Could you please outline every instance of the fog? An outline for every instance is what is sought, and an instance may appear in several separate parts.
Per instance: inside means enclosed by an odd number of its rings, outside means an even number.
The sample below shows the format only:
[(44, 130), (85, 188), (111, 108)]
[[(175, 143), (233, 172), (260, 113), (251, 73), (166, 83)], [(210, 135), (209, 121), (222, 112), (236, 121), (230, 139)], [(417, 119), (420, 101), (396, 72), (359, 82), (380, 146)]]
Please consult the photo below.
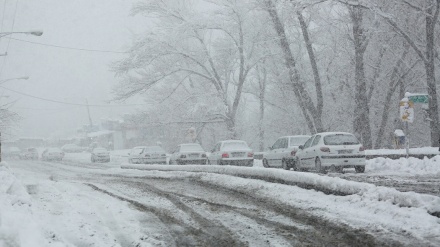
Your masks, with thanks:
[[(39, 37), (23, 34), (16, 34), (3, 37), (0, 41), (0, 53), (7, 52), (7, 56), (0, 57), (0, 80), (28, 76), (29, 80), (14, 80), (6, 81), (0, 85), (11, 90), (2, 89), (1, 104), (13, 103), (10, 109), (23, 117), (18, 125), (4, 133), (2, 138), (27, 137), (60, 137), (75, 133), (76, 129), (89, 122), (86, 107), (73, 104), (86, 104), (86, 99), (90, 105), (108, 105), (112, 97), (111, 91), (116, 79), (108, 67), (112, 62), (121, 58), (124, 54), (119, 52), (126, 50), (129, 46), (132, 38), (139, 30), (143, 30), (148, 24), (145, 18), (129, 16), (133, 1), (119, 0), (110, 1), (102, 0), (91, 1), (85, 0), (74, 1), (66, 0), (42, 0), (36, 1), (28, 0), (4, 2), (2, 32), (40, 30), (45, 33)], [(97, 124), (101, 118), (118, 118), (121, 114), (135, 110), (134, 106), (128, 107), (90, 107), (91, 119)], [(134, 98), (129, 103), (137, 102)], [(66, 102), (65, 104), (50, 101)], [(122, 104), (118, 102), (110, 104)], [(91, 51), (97, 50), (106, 52)]]

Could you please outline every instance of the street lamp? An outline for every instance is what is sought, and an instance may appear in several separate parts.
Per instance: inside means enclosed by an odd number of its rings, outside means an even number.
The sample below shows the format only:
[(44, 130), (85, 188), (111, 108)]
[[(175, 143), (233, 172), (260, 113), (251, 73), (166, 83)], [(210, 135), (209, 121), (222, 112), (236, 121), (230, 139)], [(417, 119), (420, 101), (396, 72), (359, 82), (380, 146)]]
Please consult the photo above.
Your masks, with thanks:
[(19, 32), (1, 32), (0, 34), (0, 38), (4, 37), (8, 35), (17, 34), (24, 34), (37, 36), (41, 36), (43, 33), (43, 31), (39, 30), (31, 30), (33, 31)]

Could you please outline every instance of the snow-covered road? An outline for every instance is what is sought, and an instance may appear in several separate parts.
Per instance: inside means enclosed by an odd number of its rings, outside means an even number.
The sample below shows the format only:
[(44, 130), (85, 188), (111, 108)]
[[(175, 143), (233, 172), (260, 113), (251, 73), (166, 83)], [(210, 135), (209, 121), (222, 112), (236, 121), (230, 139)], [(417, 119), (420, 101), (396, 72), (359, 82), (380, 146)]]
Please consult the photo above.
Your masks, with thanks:
[[(80, 155), (69, 157), (61, 163), (16, 160), (5, 163), (0, 168), (1, 187), (0, 194), (0, 246), (87, 246), (320, 246), (440, 246), (440, 219), (434, 215), (440, 210), (440, 199), (434, 187), (438, 188), (439, 175), (438, 170), (433, 172), (426, 168), (435, 163), (440, 164), (435, 160), (425, 161), (425, 173), (413, 168), (414, 176), (400, 168), (398, 173), (393, 171), (391, 161), (386, 161), (387, 170), (380, 170), (381, 166), (372, 164), (365, 174), (350, 173), (322, 175), (261, 168), (258, 162), (251, 168), (206, 166), (136, 166), (122, 165), (126, 168), (146, 168), (150, 170), (120, 169), (120, 162), (101, 164), (91, 164), (88, 159)], [(391, 188), (395, 183), (379, 183), (379, 174), (396, 179), (417, 179), (428, 177), (434, 178), (427, 193), (401, 192)], [(355, 181), (348, 181), (337, 177), (347, 178)], [(424, 187), (415, 182), (415, 187)], [(363, 180), (370, 183), (354, 182)]]

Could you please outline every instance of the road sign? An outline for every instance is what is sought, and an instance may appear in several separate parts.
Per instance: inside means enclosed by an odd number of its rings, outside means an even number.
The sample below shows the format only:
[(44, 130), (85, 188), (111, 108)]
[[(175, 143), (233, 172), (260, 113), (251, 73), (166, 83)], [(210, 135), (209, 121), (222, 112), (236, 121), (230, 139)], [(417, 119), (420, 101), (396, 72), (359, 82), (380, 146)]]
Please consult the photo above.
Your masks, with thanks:
[(406, 98), (405, 98), (399, 103), (400, 107), (400, 118), (402, 121), (412, 123), (414, 120), (414, 110), (413, 105), (415, 104), (411, 101), (407, 101), (409, 100)]
[(429, 98), (427, 94), (422, 94), (420, 95), (414, 95), (408, 96), (409, 101), (410, 101), (414, 103), (423, 103), (427, 104), (429, 102)]

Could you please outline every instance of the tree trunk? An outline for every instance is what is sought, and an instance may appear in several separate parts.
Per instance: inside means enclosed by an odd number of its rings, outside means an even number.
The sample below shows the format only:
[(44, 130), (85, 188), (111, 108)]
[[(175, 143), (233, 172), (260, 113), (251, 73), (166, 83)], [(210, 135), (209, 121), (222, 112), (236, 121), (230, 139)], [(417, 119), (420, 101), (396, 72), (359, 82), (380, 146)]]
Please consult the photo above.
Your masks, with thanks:
[(314, 116), (312, 116), (314, 120), (314, 124), (317, 132), (323, 132), (324, 128), (322, 122), (323, 100), (322, 88), (321, 83), (318, 67), (316, 61), (315, 55), (313, 49), (312, 44), (309, 37), (308, 29), (301, 12), (297, 11), (298, 18), (302, 31), (304, 39), (307, 49), (312, 69), (315, 82), (315, 86), (317, 101), (316, 112)]
[(363, 22), (363, 11), (361, 7), (357, 6), (349, 7), (352, 21), (353, 23), (353, 32), (355, 55), (355, 106), (353, 128), (355, 134), (361, 141), (365, 147), (370, 148), (372, 147), (371, 131), (369, 115), (369, 108), (368, 95), (366, 83), (364, 63), (364, 54), (367, 46), (363, 28), (362, 26)]
[(434, 0), (430, 8), (428, 8), (426, 18), (426, 56), (425, 65), (427, 81), (429, 100), (429, 107), (428, 112), (430, 120), (431, 138), (431, 146), (439, 146), (439, 120), (438, 105), (436, 85), (435, 78), (435, 49), (434, 39), (435, 33), (435, 23), (438, 18), (438, 13), (440, 2), (439, 0), (437, 0), (436, 12), (434, 10)]
[[(381, 121), (377, 135), (376, 141), (374, 147), (372, 148), (380, 148), (384, 135), (386, 125), (388, 121), (389, 113), (389, 112), (391, 105), (397, 106), (397, 102), (396, 104), (391, 104), (391, 100), (394, 93), (400, 81), (396, 81), (396, 77), (398, 76), (399, 70), (408, 52), (408, 49), (404, 49), (404, 50), (401, 57), (397, 62), (393, 69), (393, 70), (388, 87), (387, 93), (383, 104), (383, 109)], [(400, 75), (398, 79), (399, 80), (401, 80)]]
[[(296, 66), (296, 62), (289, 45), (285, 31), (284, 26), (283, 26), (273, 3), (271, 0), (266, 0), (265, 2), (267, 10), (272, 20), (275, 29), (278, 35), (280, 44), (285, 60), (285, 64), (288, 69), (289, 73), (289, 77), (293, 91), (295, 95), (298, 100), (300, 107), (309, 129), (312, 134), (316, 133), (317, 131), (316, 125), (321, 126), (322, 129), (322, 123), (321, 118), (317, 118), (318, 114), (313, 102), (310, 97), (304, 86), (300, 80), (299, 74), (298, 70)], [(309, 117), (312, 116), (313, 120)]]

